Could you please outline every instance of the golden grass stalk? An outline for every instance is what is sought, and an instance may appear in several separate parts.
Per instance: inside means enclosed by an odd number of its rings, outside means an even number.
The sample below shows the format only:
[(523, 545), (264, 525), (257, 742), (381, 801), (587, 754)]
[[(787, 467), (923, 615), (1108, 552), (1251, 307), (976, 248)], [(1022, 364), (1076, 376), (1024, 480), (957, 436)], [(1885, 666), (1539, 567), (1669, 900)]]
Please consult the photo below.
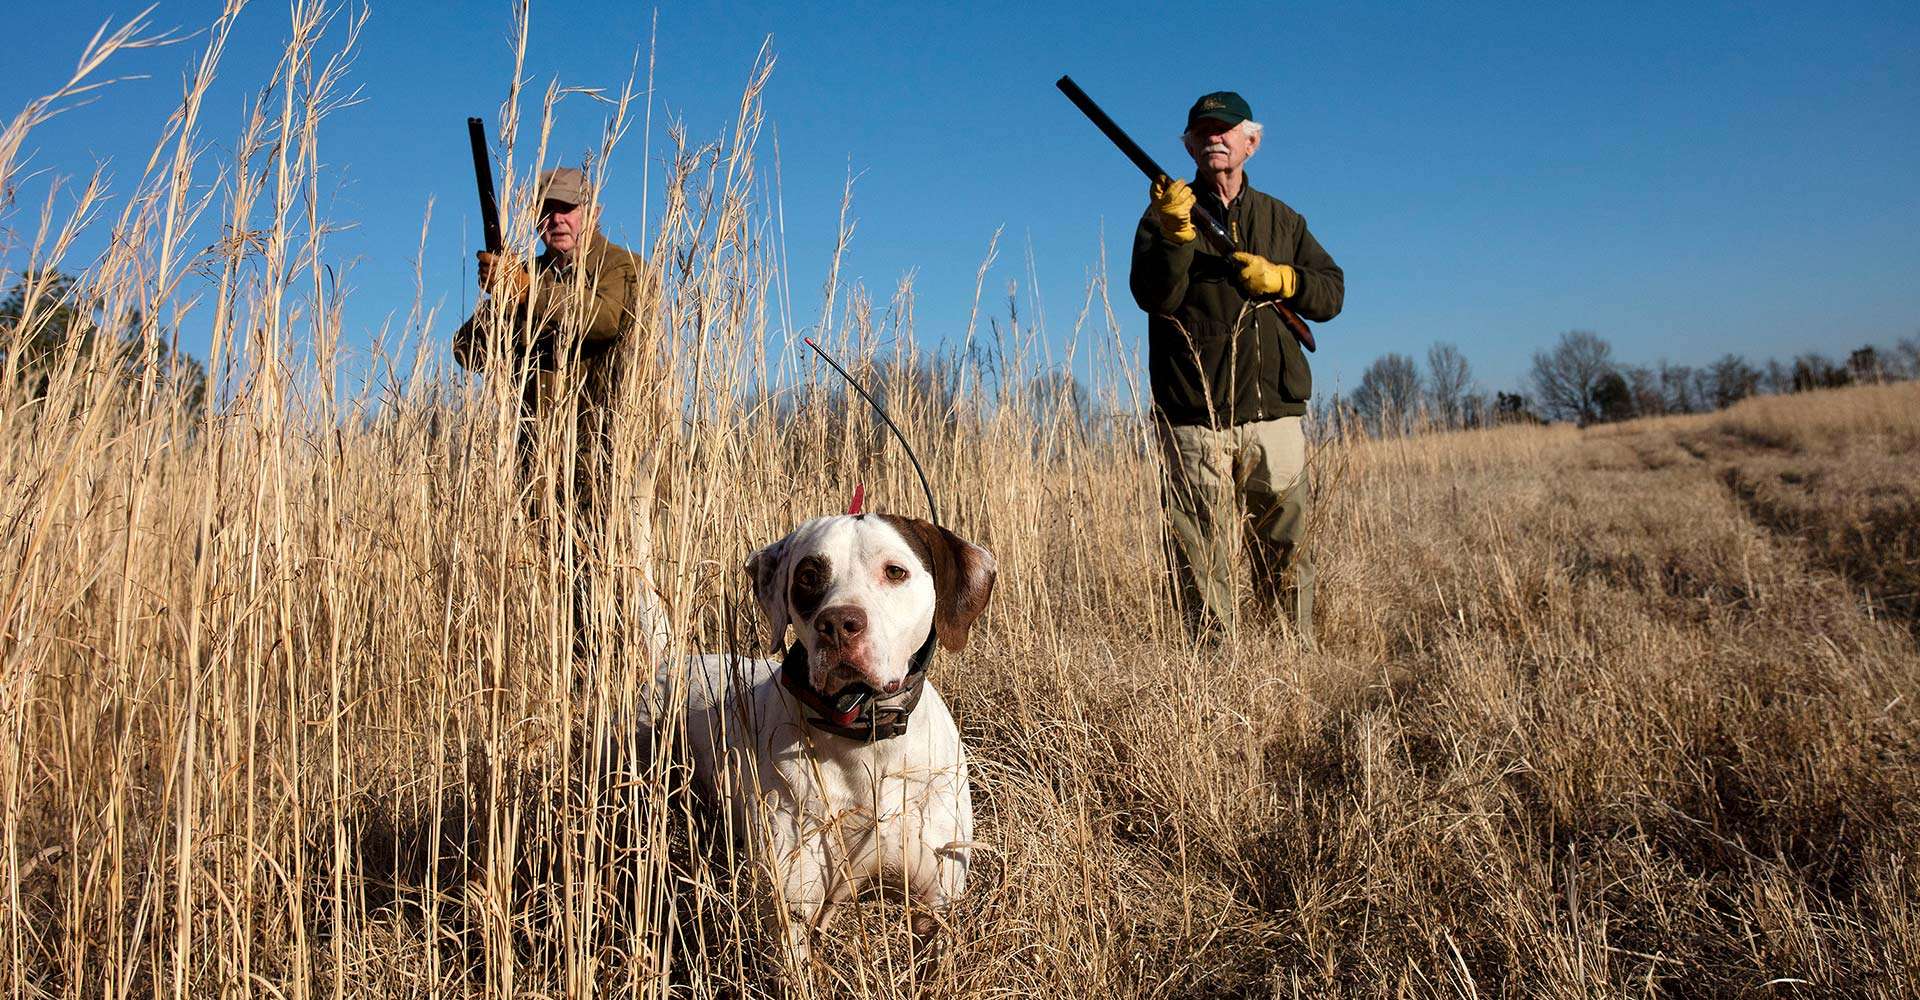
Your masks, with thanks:
[[(352, 364), (319, 201), (329, 114), (348, 101), (358, 17), (304, 1), (288, 10), (283, 59), (213, 166), (201, 100), (240, 24), (234, 3), (204, 37), (182, 104), (114, 219), (106, 254), (82, 266), (71, 247), (110, 214), (98, 176), (36, 210), (0, 395), (0, 926), (0, 989), (10, 996), (718, 996), (1725, 995), (1806, 985), (1833, 995), (1897, 997), (1917, 986), (1914, 512), (1920, 425), (1912, 385), (1750, 401), (1724, 413), (1594, 429), (1516, 427), (1375, 441), (1336, 435), (1315, 453), (1322, 650), (1251, 623), (1215, 651), (1188, 647), (1169, 603), (1146, 394), (1099, 262), (1070, 332), (975, 310), (956, 354), (918, 344), (910, 279), (881, 307), (830, 264), (818, 331), (883, 395), (937, 482), (948, 522), (997, 554), (1001, 585), (971, 651), (937, 666), (974, 759), (982, 861), (937, 950), (915, 949), (896, 906), (866, 905), (832, 926), (818, 968), (783, 984), (750, 915), (756, 884), (685, 795), (671, 740), (677, 660), (689, 652), (761, 647), (738, 570), (747, 553), (866, 485), (878, 507), (918, 512), (918, 482), (868, 414), (793, 344), (780, 216), (757, 161), (772, 54), (761, 54), (731, 127), (707, 143), (676, 122), (642, 238), (653, 272), (614, 438), (612, 501), (588, 518), (567, 501), (578, 444), (568, 420), (532, 429), (539, 502), (523, 502), (515, 452), (520, 380), (505, 352), (477, 379), (446, 364), (444, 318), (416, 301), (401, 332)], [(649, 156), (622, 156), (635, 89), (550, 89), (532, 116), (516, 83), (499, 119), (512, 238), (531, 246), (530, 179), (564, 157), (549, 144), (554, 116), (598, 97), (606, 125), (590, 166), (603, 187), (651, 182)], [(160, 39), (138, 18), (95, 39), (75, 78), (13, 118), (0, 141), (0, 190), (11, 193), (33, 128), (86, 92), (117, 51)], [(197, 409), (154, 347), (188, 329), (207, 333), (211, 394)], [(663, 679), (643, 627), (653, 586), (668, 610)], [(29, 373), (27, 343), (77, 308), (58, 351)], [(1077, 394), (1056, 377), (1084, 361), (1094, 378)], [(530, 12), (515, 8), (518, 61)], [(849, 193), (839, 251), (855, 233)], [(54, 268), (80, 279), (55, 295)]]

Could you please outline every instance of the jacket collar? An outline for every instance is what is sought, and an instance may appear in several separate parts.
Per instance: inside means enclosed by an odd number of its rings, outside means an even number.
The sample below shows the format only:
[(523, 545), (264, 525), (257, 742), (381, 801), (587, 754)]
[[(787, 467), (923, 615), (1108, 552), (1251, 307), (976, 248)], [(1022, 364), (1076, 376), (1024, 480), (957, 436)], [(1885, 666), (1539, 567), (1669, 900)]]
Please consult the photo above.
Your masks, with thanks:
[(567, 258), (545, 248), (536, 258), (535, 263), (538, 269), (545, 270), (562, 268), (583, 261), (591, 268), (596, 267), (605, 253), (606, 242), (596, 225), (585, 233), (578, 249)]
[(1224, 209), (1229, 210), (1244, 203), (1249, 195), (1256, 191), (1251, 181), (1251, 173), (1243, 170), (1242, 186), (1239, 194), (1231, 205), (1223, 204), (1210, 183), (1196, 175), (1188, 184), (1196, 195), (1206, 199), (1213, 205), (1217, 205)]

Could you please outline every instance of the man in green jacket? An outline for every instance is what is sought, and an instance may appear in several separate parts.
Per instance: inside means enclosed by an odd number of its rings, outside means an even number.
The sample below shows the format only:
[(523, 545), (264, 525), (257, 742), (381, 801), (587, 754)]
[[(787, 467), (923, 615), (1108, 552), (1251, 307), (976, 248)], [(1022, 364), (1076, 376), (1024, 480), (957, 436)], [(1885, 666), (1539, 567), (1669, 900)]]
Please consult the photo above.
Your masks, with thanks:
[[(1171, 552), (1188, 627), (1202, 637), (1236, 620), (1236, 551), (1244, 544), (1257, 598), (1279, 604), (1306, 643), (1312, 641), (1312, 566), (1302, 544), (1309, 490), (1303, 422), (1312, 380), (1303, 348), (1283, 325), (1276, 304), (1283, 301), (1306, 319), (1325, 322), (1340, 313), (1344, 295), (1344, 274), (1291, 207), (1251, 187), (1244, 166), (1260, 146), (1262, 129), (1237, 93), (1215, 91), (1191, 107), (1183, 140), (1198, 169), (1193, 183), (1161, 178), (1151, 188), (1151, 204), (1136, 232), (1129, 283), (1135, 300), (1149, 314), (1148, 355), (1155, 414), (1168, 475), (1162, 497), (1172, 526)], [(1200, 240), (1192, 218), (1196, 202), (1224, 227), (1240, 251), (1223, 258)]]

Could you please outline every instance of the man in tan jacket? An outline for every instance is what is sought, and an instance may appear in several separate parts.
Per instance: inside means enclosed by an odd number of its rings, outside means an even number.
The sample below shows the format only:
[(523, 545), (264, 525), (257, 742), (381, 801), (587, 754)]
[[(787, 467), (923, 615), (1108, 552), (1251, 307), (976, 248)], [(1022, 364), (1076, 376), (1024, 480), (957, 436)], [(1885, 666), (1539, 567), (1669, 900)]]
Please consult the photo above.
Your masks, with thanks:
[[(519, 445), (523, 489), (534, 489), (530, 502), (539, 505), (534, 427), (542, 421), (571, 414), (577, 434), (573, 508), (585, 516), (604, 503), (612, 415), (633, 350), (641, 292), (641, 263), (636, 254), (605, 239), (590, 219), (591, 199), (585, 175), (576, 168), (559, 168), (540, 175), (538, 231), (545, 247), (530, 269), (509, 258), (482, 251), (478, 253), (480, 286), (492, 296), (454, 335), (454, 357), (465, 367), (478, 371), (500, 361), (516, 368), (522, 357), (531, 371), (521, 390)], [(564, 422), (549, 423), (549, 432), (564, 431)]]
[[(650, 561), (652, 485), (638, 460), (629, 461), (631, 483), (615, 482), (616, 420), (645, 420), (652, 387), (627, 381), (645, 367), (650, 346), (642, 342), (644, 302), (650, 299), (649, 270), (639, 255), (606, 239), (595, 223), (595, 202), (585, 174), (574, 167), (543, 172), (538, 181), (538, 231), (545, 249), (529, 266), (516, 259), (483, 251), (478, 254), (480, 286), (491, 296), (454, 335), (454, 358), (466, 368), (521, 380), (516, 439), (520, 491), (528, 510), (551, 540), (568, 534), (581, 571), (574, 585), (576, 649), (600, 644), (589, 637), (589, 609), (619, 598), (593, 597), (597, 565), (605, 563), (610, 522), (617, 517), (625, 530), (620, 563), (645, 568)], [(653, 620), (645, 624), (650, 646), (657, 657), (662, 637), (657, 598), (648, 582), (639, 598)], [(628, 449), (638, 448), (636, 431), (654, 429), (629, 427)], [(557, 515), (570, 510), (571, 521)]]

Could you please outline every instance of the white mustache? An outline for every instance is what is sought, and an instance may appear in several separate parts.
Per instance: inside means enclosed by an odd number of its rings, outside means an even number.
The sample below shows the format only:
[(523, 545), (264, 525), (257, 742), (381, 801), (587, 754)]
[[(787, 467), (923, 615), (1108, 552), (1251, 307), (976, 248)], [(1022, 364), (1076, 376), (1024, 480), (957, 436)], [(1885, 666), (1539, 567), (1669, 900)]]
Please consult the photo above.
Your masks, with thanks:
[(1203, 153), (1206, 154), (1218, 153), (1225, 154), (1229, 152), (1228, 147), (1223, 143), (1213, 143), (1203, 147)]

